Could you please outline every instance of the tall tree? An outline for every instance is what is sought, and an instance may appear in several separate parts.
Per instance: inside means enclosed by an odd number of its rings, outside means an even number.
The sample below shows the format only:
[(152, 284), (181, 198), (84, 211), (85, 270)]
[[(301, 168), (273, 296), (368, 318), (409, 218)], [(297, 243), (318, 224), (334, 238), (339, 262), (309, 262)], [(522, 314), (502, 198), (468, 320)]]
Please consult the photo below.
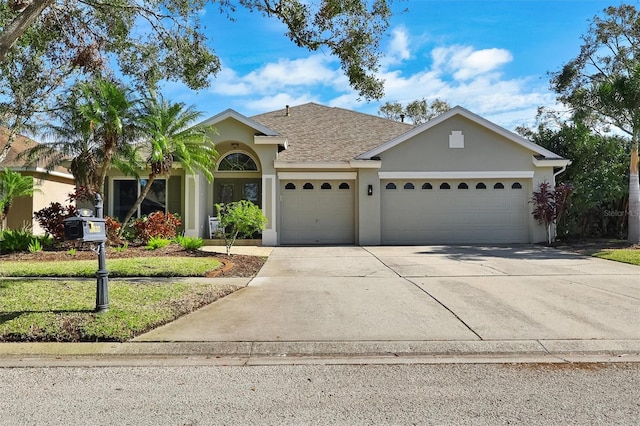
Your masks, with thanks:
[[(47, 111), (56, 91), (82, 74), (110, 75), (114, 71), (126, 75), (139, 90), (153, 88), (159, 80), (182, 81), (191, 89), (200, 89), (211, 85), (211, 79), (220, 69), (220, 62), (210, 44), (213, 34), (202, 22), (202, 10), (207, 5), (213, 5), (232, 20), (237, 7), (243, 7), (284, 23), (287, 29), (286, 36), (300, 47), (315, 51), (324, 48), (339, 59), (350, 84), (366, 99), (378, 99), (382, 96), (383, 82), (376, 75), (379, 63), (379, 42), (386, 31), (391, 13), (390, 0), (323, 0), (316, 2), (301, 0), (178, 0), (161, 0), (149, 2), (130, 0), (107, 2), (100, 0), (40, 0), (14, 1), (0, 2), (0, 122), (19, 134), (38, 111)], [(11, 139), (4, 153), (0, 151), (0, 161), (11, 147)], [(10, 81), (22, 82), (24, 89)]]
[(197, 168), (210, 182), (213, 178), (213, 174), (217, 153), (209, 134), (215, 131), (211, 126), (193, 125), (202, 115), (191, 106), (187, 107), (182, 103), (173, 103), (165, 100), (162, 96), (152, 93), (150, 97), (143, 101), (139, 122), (142, 132), (141, 141), (138, 145), (138, 149), (146, 155), (146, 165), (149, 169), (149, 175), (137, 199), (123, 220), (121, 228), (122, 233), (129, 221), (148, 194), (154, 181), (159, 177), (170, 177), (174, 163), (179, 163), (186, 170), (193, 173)]
[(19, 173), (5, 167), (4, 170), (0, 171), (0, 231), (4, 229), (7, 215), (14, 202), (18, 198), (33, 195), (37, 189), (34, 189), (33, 180), (33, 176), (23, 176)]
[(76, 180), (76, 186), (85, 186), (90, 195), (102, 193), (108, 170), (113, 166), (124, 168), (124, 171), (133, 172), (136, 166), (132, 143), (138, 135), (136, 101), (131, 98), (131, 93), (120, 85), (109, 80), (99, 79), (89, 82), (81, 82), (71, 90), (56, 110), (56, 119), (48, 128), (48, 133), (54, 140), (50, 143), (40, 144), (27, 151), (26, 158), (29, 163), (42, 161), (49, 170), (56, 166), (70, 161), (69, 168)]
[(397, 121), (402, 121), (406, 118), (414, 124), (419, 125), (451, 109), (451, 106), (445, 101), (436, 98), (430, 104), (426, 99), (422, 98), (421, 100), (415, 100), (408, 103), (404, 108), (400, 102), (387, 102), (379, 108), (379, 114), (389, 119)]
[(563, 66), (561, 70), (552, 74), (551, 83), (553, 88), (559, 95), (559, 100), (572, 107), (574, 112), (574, 118), (579, 121), (598, 122), (617, 127), (630, 137), (632, 146), (629, 171), (629, 194), (628, 241), (635, 243), (640, 242), (640, 186), (638, 174), (638, 145), (640, 138), (640, 33), (639, 28), (640, 14), (633, 5), (621, 5), (606, 8), (602, 17), (594, 16), (587, 34), (582, 37), (583, 42), (579, 55)]

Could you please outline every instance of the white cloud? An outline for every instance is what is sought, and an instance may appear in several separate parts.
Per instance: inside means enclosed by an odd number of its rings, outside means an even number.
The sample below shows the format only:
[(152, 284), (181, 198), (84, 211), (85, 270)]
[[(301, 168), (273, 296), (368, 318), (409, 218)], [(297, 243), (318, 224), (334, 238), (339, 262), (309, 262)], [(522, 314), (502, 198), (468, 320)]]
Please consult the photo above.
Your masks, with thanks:
[(385, 67), (395, 64), (401, 63), (402, 61), (411, 58), (411, 53), (409, 47), (409, 34), (405, 27), (398, 27), (391, 31), (391, 40), (385, 56), (381, 59), (382, 66)]
[(434, 69), (442, 72), (451, 74), (456, 80), (467, 80), (497, 69), (513, 60), (512, 54), (508, 50), (495, 48), (479, 50), (474, 50), (471, 46), (455, 46), (435, 48), (432, 52), (433, 64)]
[(274, 63), (268, 63), (259, 69), (248, 74), (243, 80), (262, 93), (267, 93), (271, 91), (273, 87), (280, 88), (288, 86), (306, 86), (318, 84), (332, 86), (339, 75), (338, 71), (329, 65), (335, 60), (331, 57), (320, 54), (316, 54), (305, 58), (293, 60), (281, 59)]

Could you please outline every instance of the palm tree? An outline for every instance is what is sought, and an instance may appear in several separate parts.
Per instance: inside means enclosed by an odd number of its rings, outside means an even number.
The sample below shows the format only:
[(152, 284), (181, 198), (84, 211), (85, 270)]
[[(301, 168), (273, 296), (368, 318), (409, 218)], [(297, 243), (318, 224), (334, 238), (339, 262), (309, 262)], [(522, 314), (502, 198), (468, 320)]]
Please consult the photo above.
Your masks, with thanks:
[(5, 228), (4, 223), (11, 207), (16, 198), (27, 196), (32, 196), (39, 189), (34, 189), (32, 176), (24, 176), (5, 167), (4, 170), (0, 172), (0, 231)]
[(188, 172), (193, 173), (196, 169), (202, 172), (210, 183), (213, 178), (213, 170), (217, 154), (213, 142), (208, 134), (216, 130), (211, 126), (191, 125), (202, 116), (200, 112), (194, 110), (193, 106), (185, 107), (184, 103), (173, 103), (168, 101), (152, 92), (142, 103), (140, 123), (143, 134), (141, 150), (148, 153), (145, 163), (150, 170), (148, 178), (137, 199), (122, 222), (121, 233), (129, 221), (148, 194), (155, 179), (161, 176), (168, 178), (171, 174), (173, 163), (180, 163)]
[(70, 160), (69, 170), (73, 173), (77, 186), (86, 187), (89, 194), (102, 193), (108, 170), (113, 166), (127, 169), (126, 165), (135, 160), (132, 142), (137, 135), (135, 101), (131, 99), (130, 91), (113, 82), (102, 78), (89, 82), (81, 82), (69, 92), (69, 96), (55, 109), (55, 120), (47, 128), (46, 136), (51, 136), (54, 142), (37, 145), (25, 154), (29, 162), (44, 160), (49, 170)]

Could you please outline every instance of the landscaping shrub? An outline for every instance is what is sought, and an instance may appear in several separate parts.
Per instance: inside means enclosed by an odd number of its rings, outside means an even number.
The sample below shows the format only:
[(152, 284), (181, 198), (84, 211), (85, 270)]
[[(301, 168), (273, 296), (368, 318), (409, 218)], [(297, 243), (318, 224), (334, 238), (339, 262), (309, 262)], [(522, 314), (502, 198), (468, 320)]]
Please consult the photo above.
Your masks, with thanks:
[(150, 250), (154, 250), (168, 246), (171, 242), (171, 240), (159, 237), (151, 237), (147, 243), (146, 248)]
[(258, 206), (247, 200), (240, 200), (240, 201), (224, 204), (215, 204), (218, 214), (219, 225), (225, 240), (227, 255), (229, 255), (230, 251), (238, 236), (250, 237), (255, 233), (263, 230), (267, 220)]
[(132, 225), (135, 237), (139, 239), (143, 244), (147, 244), (152, 237), (171, 239), (175, 238), (177, 228), (181, 225), (181, 221), (178, 216), (170, 213), (165, 214), (158, 211), (134, 221)]
[(203, 246), (203, 238), (192, 237), (178, 236), (175, 239), (176, 243), (180, 244), (185, 250), (197, 250)]
[(67, 218), (76, 216), (78, 211), (76, 207), (72, 205), (63, 206), (58, 202), (53, 202), (47, 207), (35, 212), (34, 217), (47, 234), (51, 235), (55, 241), (60, 242), (64, 241), (64, 226), (63, 221)]
[(35, 238), (30, 230), (26, 229), (20, 230), (5, 230), (0, 232), (0, 253), (6, 254), (21, 251), (27, 251)]
[(119, 231), (121, 226), (117, 219), (105, 215), (105, 222), (107, 241), (107, 245), (117, 246), (121, 245), (123, 242), (119, 235)]

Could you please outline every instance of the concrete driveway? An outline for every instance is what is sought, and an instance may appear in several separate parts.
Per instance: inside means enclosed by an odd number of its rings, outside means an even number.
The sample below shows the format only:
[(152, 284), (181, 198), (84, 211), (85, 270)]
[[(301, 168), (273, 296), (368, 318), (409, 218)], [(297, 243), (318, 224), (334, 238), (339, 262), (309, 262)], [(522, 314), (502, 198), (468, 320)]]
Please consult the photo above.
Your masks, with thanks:
[(587, 257), (537, 246), (524, 245), (508, 247), (442, 246), (372, 247), (276, 247), (258, 276), (245, 288), (181, 319), (139, 337), (135, 341), (262, 342), (324, 342), (463, 341), (573, 340), (640, 341), (640, 267)]

